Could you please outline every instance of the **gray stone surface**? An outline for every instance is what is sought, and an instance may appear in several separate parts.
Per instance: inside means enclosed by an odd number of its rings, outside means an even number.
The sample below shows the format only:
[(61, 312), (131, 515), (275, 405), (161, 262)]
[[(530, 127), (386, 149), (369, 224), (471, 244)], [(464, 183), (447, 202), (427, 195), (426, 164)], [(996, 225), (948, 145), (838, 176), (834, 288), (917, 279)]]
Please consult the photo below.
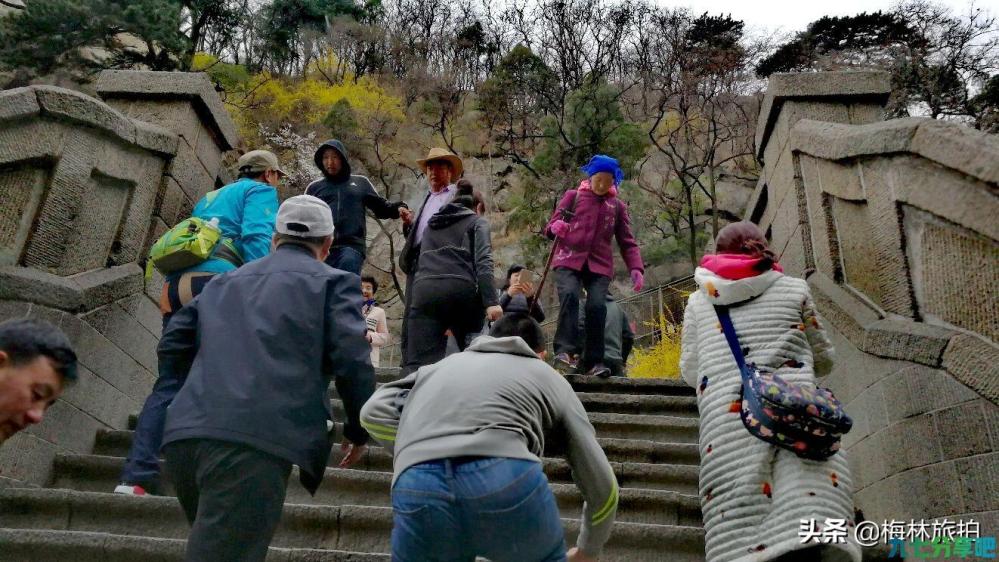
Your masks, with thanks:
[(58, 447), (38, 437), (22, 431), (7, 440), (0, 449), (0, 477), (6, 478), (37, 486), (42, 486), (48, 483), (51, 475), (53, 460), (58, 451)]
[(97, 90), (99, 95), (106, 100), (125, 99), (191, 99), (199, 113), (209, 124), (215, 137), (215, 142), (221, 151), (230, 150), (238, 145), (239, 137), (236, 127), (223, 105), (206, 74), (200, 73), (106, 70), (101, 73), (97, 82)]
[(999, 139), (955, 124), (925, 119), (882, 120), (881, 106), (891, 88), (885, 73), (809, 73), (772, 77), (757, 128), (757, 148), (764, 167), (746, 213), (772, 234), (772, 244), (789, 274), (807, 274), (815, 301), (837, 347), (837, 365), (824, 381), (845, 404), (855, 426), (843, 439), (858, 486), (856, 501), (870, 520), (948, 517), (996, 513), (996, 445), (999, 433), (999, 348), (994, 341), (999, 328), (995, 306), (999, 224), (994, 218), (999, 207)]
[(931, 366), (939, 366), (945, 349), (951, 338), (956, 334), (953, 330), (909, 321), (885, 319), (866, 326), (866, 336), (863, 347), (864, 351), (883, 357), (907, 360)]
[(938, 411), (934, 415), (944, 458), (946, 460), (962, 458), (987, 453), (993, 451), (986, 423), (985, 406), (995, 406), (982, 399), (978, 399)]
[(134, 123), (116, 110), (94, 98), (78, 92), (49, 86), (34, 86), (39, 104), (45, 114), (95, 127), (101, 128), (114, 134), (124, 141), (130, 143), (136, 143), (136, 127)]
[[(781, 107), (786, 100), (801, 98), (835, 102), (855, 103), (870, 100), (871, 105), (882, 106), (886, 102), (891, 89), (888, 73), (881, 71), (847, 71), (839, 72), (774, 74), (770, 76), (757, 127), (756, 140), (758, 155), (761, 158), (769, 141), (774, 122), (781, 111)], [(853, 113), (855, 118), (870, 118), (873, 114), (861, 110)]]
[(962, 498), (968, 512), (982, 512), (999, 510), (999, 452), (989, 453), (955, 461), (959, 472), (962, 489)]
[(17, 267), (0, 267), (0, 299), (15, 300), (35, 303), (63, 310), (78, 312), (96, 308), (135, 293), (142, 289), (142, 271), (135, 264), (115, 268), (103, 269), (70, 277), (60, 277), (31, 268)]
[(94, 310), (81, 318), (95, 328), (112, 342), (118, 348), (126, 353), (153, 374), (157, 372), (156, 346), (158, 338), (117, 303)]
[(11, 120), (17, 118), (25, 117), (38, 114), (41, 110), (34, 89), (26, 87), (0, 91), (0, 121)]
[(974, 391), (959, 382), (946, 371), (923, 366), (912, 366), (891, 375), (883, 381), (884, 398), (889, 423), (893, 423), (909, 417), (947, 408), (971, 401), (979, 397)]
[(108, 427), (90, 415), (64, 400), (58, 400), (46, 410), (44, 423), (31, 426), (24, 431), (54, 445), (61, 451), (81, 453), (87, 452), (92, 449), (97, 430)]
[(167, 171), (168, 176), (175, 180), (189, 200), (196, 201), (214, 188), (215, 175), (208, 172), (198, 158), (193, 149), (186, 142), (180, 141), (177, 155), (172, 161)]
[(961, 334), (951, 338), (943, 357), (943, 367), (960, 381), (994, 403), (999, 405), (999, 348), (993, 343), (972, 335)]

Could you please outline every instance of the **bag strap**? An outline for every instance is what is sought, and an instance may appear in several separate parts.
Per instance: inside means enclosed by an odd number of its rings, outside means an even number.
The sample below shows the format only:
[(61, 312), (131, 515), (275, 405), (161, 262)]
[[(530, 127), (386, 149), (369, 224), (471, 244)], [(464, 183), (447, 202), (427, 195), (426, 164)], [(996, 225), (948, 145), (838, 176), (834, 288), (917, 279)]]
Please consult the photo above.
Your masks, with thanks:
[(570, 203), (567, 208), (562, 209), (560, 213), (560, 217), (563, 221), (568, 223), (572, 221), (575, 215), (574, 211), (578, 198), (578, 190), (573, 192), (572, 199)]
[(727, 306), (715, 305), (714, 307), (731, 352), (739, 368), (741, 376), (745, 382), (748, 376), (748, 370), (746, 367), (744, 356), (729, 313), (729, 309)]

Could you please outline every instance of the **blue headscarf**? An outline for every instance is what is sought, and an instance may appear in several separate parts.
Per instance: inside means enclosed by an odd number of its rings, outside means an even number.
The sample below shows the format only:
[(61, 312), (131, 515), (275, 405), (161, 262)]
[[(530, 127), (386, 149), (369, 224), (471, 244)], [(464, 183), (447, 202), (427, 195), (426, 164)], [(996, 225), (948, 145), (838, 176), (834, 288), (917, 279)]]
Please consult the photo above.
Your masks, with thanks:
[(597, 173), (606, 172), (613, 174), (615, 185), (620, 186), (624, 178), (624, 174), (619, 165), (617, 160), (609, 156), (603, 155), (594, 155), (586, 165), (579, 169), (589, 177)]

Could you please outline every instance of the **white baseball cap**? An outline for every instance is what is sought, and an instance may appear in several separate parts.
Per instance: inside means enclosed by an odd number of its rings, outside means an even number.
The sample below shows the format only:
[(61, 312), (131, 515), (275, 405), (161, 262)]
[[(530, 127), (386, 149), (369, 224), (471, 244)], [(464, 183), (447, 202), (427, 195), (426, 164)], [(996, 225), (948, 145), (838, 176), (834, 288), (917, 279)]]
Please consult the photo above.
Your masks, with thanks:
[(316, 197), (308, 195), (298, 195), (285, 200), (280, 206), (277, 215), (275, 231), (281, 234), (306, 238), (314, 238), (330, 236), (334, 233), (334, 227), (331, 209), (325, 202)]

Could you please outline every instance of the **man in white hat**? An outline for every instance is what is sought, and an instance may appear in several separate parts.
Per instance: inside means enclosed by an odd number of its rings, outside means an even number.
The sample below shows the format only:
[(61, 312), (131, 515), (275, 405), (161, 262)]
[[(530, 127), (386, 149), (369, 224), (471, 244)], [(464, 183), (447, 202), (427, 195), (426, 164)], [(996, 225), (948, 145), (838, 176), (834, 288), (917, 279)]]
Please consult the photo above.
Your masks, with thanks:
[[(253, 150), (241, 156), (237, 163), (239, 178), (235, 182), (208, 193), (196, 204), (191, 216), (208, 221), (217, 220), (224, 240), (207, 260), (187, 268), (168, 274), (161, 291), (160, 302), (162, 325), (166, 327), (174, 313), (194, 299), (213, 278), (266, 255), (270, 252), (278, 201), (276, 188), (285, 176), (276, 155), (266, 150)], [(157, 380), (139, 415), (132, 444), (115, 493), (136, 496), (159, 493), (160, 483), (159, 457), (167, 408), (182, 385), (184, 381), (161, 376)]]
[(362, 300), (356, 276), (323, 264), (333, 242), (334, 225), (330, 208), (319, 198), (303, 195), (287, 199), (278, 210), (272, 254), (213, 280), (194, 301), (174, 315), (158, 346), (159, 371), (186, 381), (168, 411), (163, 443), (167, 466), (181, 503), (192, 527), (185, 558), (190, 561), (215, 560), (263, 561), (280, 519), (291, 466), (298, 465), (303, 486), (314, 494), (323, 477), (330, 453), (327, 422), (332, 419), (326, 394), (331, 378), (346, 408), (342, 467), (350, 466), (363, 455), (369, 434), (359, 424), (359, 411), (375, 389), (364, 322), (358, 304)]
[(417, 161), (418, 166), (423, 170), (428, 182), (428, 191), (413, 224), (404, 224), (405, 243), (401, 251), (399, 261), (400, 269), (407, 275), (406, 292), (407, 298), (401, 336), (402, 364), (405, 364), (405, 353), (408, 337), (406, 319), (409, 315), (409, 298), (418, 263), (422, 238), (431, 217), (453, 199), (456, 191), (455, 183), (463, 176), (463, 162), (458, 156), (446, 149), (440, 148), (431, 148), (426, 158)]

